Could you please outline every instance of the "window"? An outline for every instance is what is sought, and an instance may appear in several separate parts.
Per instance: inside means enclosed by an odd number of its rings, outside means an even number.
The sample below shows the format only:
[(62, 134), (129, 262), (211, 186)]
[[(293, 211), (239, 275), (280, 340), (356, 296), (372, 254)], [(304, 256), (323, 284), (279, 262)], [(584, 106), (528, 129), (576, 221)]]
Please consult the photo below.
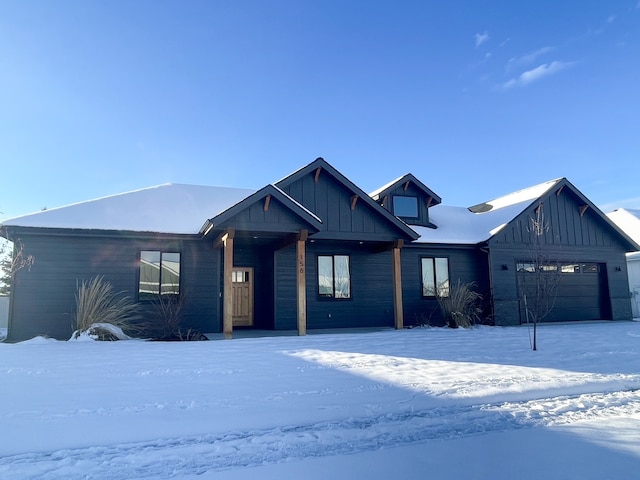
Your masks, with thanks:
[(174, 253), (155, 251), (140, 251), (140, 260), (139, 299), (144, 300), (152, 299), (159, 295), (178, 295), (180, 286), (180, 253)]
[(448, 258), (421, 258), (422, 274), (422, 296), (427, 297), (436, 297), (436, 291), (438, 296), (446, 297), (449, 296), (449, 281)]
[(516, 270), (519, 272), (526, 272), (531, 273), (535, 272), (535, 264), (533, 263), (525, 263), (521, 262), (516, 264)]
[(579, 273), (580, 271), (580, 266), (579, 264), (571, 263), (560, 264), (561, 272), (562, 273)]
[(405, 217), (418, 218), (418, 203), (416, 197), (404, 196), (393, 196), (393, 205), (394, 215), (401, 217)]
[(351, 298), (350, 283), (350, 273), (349, 256), (345, 255), (318, 255), (318, 291), (320, 296), (329, 298), (344, 299)]

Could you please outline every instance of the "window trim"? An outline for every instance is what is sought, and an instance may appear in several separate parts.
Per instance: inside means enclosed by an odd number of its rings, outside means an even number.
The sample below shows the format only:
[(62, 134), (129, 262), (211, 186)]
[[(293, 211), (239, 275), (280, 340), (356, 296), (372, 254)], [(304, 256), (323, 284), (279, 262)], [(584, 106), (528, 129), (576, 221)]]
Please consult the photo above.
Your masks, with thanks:
[[(182, 290), (182, 271), (181, 267), (182, 259), (182, 254), (180, 251), (148, 250), (140, 250), (138, 254), (138, 277), (137, 296), (139, 302), (152, 302), (161, 298), (179, 298)], [(143, 253), (148, 253), (159, 254), (159, 267), (157, 288), (157, 292), (141, 292), (142, 272), (142, 259)], [(168, 283), (166, 284), (177, 288), (177, 292), (170, 291), (163, 293), (163, 263), (171, 261), (163, 259), (165, 255), (178, 255), (177, 285)]]
[[(436, 294), (436, 289), (438, 289), (438, 285), (437, 281), (439, 276), (439, 272), (437, 266), (438, 260), (446, 260), (446, 288), (445, 286), (446, 292), (442, 297), (449, 297), (451, 287), (450, 276), (450, 264), (448, 255), (439, 257), (433, 256), (420, 256), (420, 289), (421, 297), (425, 299), (434, 299), (438, 297)], [(434, 295), (429, 295), (425, 294), (425, 273), (424, 264), (425, 260), (430, 260), (431, 262), (433, 289)]]
[[(316, 292), (319, 299), (343, 301), (352, 300), (352, 284), (351, 279), (352, 275), (351, 264), (351, 256), (347, 254), (318, 254), (316, 260), (317, 272), (316, 270), (317, 288)], [(345, 257), (347, 262), (347, 273), (348, 277), (347, 288), (347, 296), (336, 297), (336, 293), (337, 290), (336, 285), (337, 278), (335, 273), (336, 271), (336, 257)], [(321, 293), (320, 268), (320, 264), (321, 258), (331, 258), (331, 282), (332, 294)]]

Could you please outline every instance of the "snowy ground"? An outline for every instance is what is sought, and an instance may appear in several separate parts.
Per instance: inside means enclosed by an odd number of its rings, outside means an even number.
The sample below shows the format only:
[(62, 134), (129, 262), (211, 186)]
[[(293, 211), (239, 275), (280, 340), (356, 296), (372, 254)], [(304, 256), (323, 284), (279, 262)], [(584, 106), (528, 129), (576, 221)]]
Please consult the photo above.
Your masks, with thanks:
[(64, 342), (36, 339), (18, 344), (0, 344), (0, 478), (21, 479), (255, 479), (371, 479), (503, 479), (636, 479), (640, 471), (640, 322), (544, 326), (539, 330), (539, 352), (530, 351), (527, 328), (421, 329), (364, 333), (180, 343), (130, 341), (116, 342)]

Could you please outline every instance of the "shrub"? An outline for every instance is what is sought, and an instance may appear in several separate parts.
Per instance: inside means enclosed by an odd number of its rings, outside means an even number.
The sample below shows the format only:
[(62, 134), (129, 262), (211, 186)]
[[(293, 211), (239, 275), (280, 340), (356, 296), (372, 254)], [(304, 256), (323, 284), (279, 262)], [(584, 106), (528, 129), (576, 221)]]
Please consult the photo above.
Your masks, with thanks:
[(183, 291), (179, 296), (173, 295), (161, 295), (151, 302), (150, 309), (146, 311), (145, 320), (141, 325), (141, 327), (148, 337), (161, 341), (186, 341), (207, 340), (207, 337), (195, 329), (189, 328), (185, 330), (181, 327), (182, 321), (182, 314), (187, 296)]
[(448, 296), (437, 295), (437, 300), (445, 320), (451, 328), (463, 327), (468, 328), (479, 321), (481, 317), (482, 309), (480, 303), (482, 299), (482, 295), (473, 290), (475, 283), (461, 283), (459, 279), (456, 284), (447, 289), (437, 289), (440, 291), (448, 291)]
[(182, 315), (182, 311), (185, 300), (185, 296), (183, 292), (180, 296), (172, 295), (159, 295), (152, 303), (152, 322), (147, 325), (148, 330), (156, 337), (165, 338), (175, 337), (179, 333)]
[(87, 281), (83, 280), (77, 287), (76, 298), (76, 310), (74, 316), (76, 327), (73, 337), (78, 337), (88, 330), (95, 324), (109, 324), (119, 328), (129, 335), (138, 334), (139, 330), (135, 323), (140, 317), (138, 313), (138, 307), (128, 296), (123, 296), (121, 292), (114, 292), (111, 284), (104, 280), (104, 276), (97, 276)]

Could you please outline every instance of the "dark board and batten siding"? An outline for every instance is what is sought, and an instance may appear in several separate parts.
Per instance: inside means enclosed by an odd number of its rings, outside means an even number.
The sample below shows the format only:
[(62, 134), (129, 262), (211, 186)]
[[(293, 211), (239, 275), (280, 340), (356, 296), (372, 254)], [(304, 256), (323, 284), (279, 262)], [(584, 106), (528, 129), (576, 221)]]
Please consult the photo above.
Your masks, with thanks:
[(313, 174), (305, 175), (283, 188), (286, 193), (317, 215), (323, 222), (322, 231), (315, 235), (316, 238), (336, 238), (336, 233), (347, 239), (391, 241), (398, 238), (399, 233), (383, 218), (361, 199), (356, 200), (355, 206), (352, 210), (353, 194), (343, 185), (328, 174), (321, 171), (317, 183)]
[[(356, 327), (392, 327), (394, 319), (393, 308), (392, 257), (390, 251), (372, 252), (366, 245), (347, 245), (341, 242), (322, 242), (322, 244), (308, 242), (306, 250), (306, 285), (307, 307), (307, 325), (309, 329)], [(276, 330), (296, 329), (296, 265), (295, 248), (289, 247), (276, 252), (275, 269), (275, 306)], [(321, 298), (318, 291), (317, 264), (317, 255), (349, 255), (350, 261), (351, 289), (351, 299)]]
[[(234, 227), (236, 231), (275, 232), (279, 233), (286, 232), (296, 232), (304, 228), (308, 228), (308, 225), (288, 209), (283, 206), (278, 200), (272, 198), (265, 212), (265, 200), (254, 203), (241, 212), (234, 216), (229, 225)], [(223, 228), (228, 226), (226, 223), (217, 227)]]
[[(554, 191), (542, 198), (545, 220), (549, 227), (542, 237), (542, 254), (545, 261), (596, 263), (600, 265), (600, 280), (602, 284), (599, 292), (602, 317), (615, 320), (631, 318), (628, 288), (626, 273), (625, 246), (621, 239), (603, 219), (590, 208), (580, 212), (581, 203), (579, 198), (566, 187), (557, 195)], [(523, 322), (521, 299), (517, 280), (516, 263), (529, 261), (534, 257), (533, 238), (529, 230), (531, 219), (535, 217), (535, 207), (531, 207), (489, 241), (493, 287), (494, 313), (498, 325), (513, 325)], [(594, 315), (585, 307), (582, 313), (572, 305), (562, 310), (563, 305), (569, 305), (569, 300), (560, 298), (550, 318), (557, 321), (586, 319)], [(572, 287), (568, 286), (563, 290), (568, 295)]]
[(430, 257), (444, 257), (448, 259), (450, 283), (454, 285), (459, 281), (463, 283), (475, 283), (474, 290), (482, 295), (485, 314), (488, 318), (490, 314), (490, 298), (487, 254), (475, 247), (466, 248), (462, 247), (458, 248), (425, 246), (417, 244), (412, 244), (402, 249), (402, 273), (404, 320), (405, 325), (433, 324), (437, 325), (442, 324), (442, 316), (437, 301), (433, 298), (422, 297), (421, 258)]
[(137, 301), (139, 270), (138, 258), (141, 250), (173, 251), (181, 253), (181, 294), (185, 295), (184, 321), (189, 327), (207, 331), (215, 331), (219, 299), (216, 294), (218, 287), (219, 266), (216, 255), (212, 255), (210, 246), (198, 240), (154, 237), (144, 238), (138, 235), (132, 238), (124, 234), (118, 237), (109, 236), (23, 235), (22, 239), (26, 254), (34, 255), (35, 262), (30, 270), (25, 269), (17, 272), (13, 288), (12, 324), (10, 334), (12, 340), (20, 340), (43, 334), (62, 339), (68, 339), (74, 328), (75, 293), (79, 282), (100, 275), (113, 286), (114, 291), (122, 292)]

